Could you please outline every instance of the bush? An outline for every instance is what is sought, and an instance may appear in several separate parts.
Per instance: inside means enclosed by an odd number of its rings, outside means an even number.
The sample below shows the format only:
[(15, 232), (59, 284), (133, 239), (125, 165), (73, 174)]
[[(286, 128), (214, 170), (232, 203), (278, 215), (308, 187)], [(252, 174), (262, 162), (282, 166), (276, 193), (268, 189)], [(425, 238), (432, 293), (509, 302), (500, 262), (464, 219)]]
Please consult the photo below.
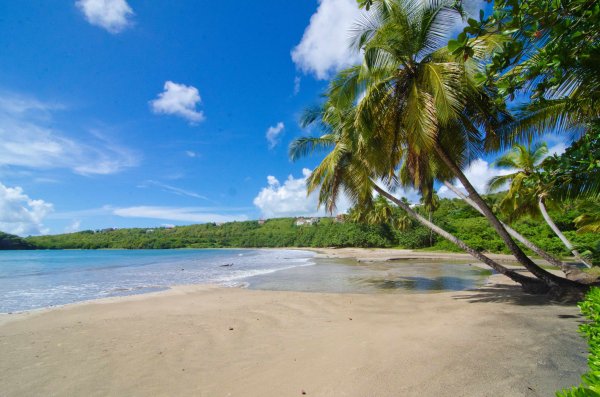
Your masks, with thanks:
[[(409, 249), (415, 249), (422, 248), (430, 246), (430, 230), (422, 226), (418, 226), (404, 232), (398, 232), (396, 236), (397, 238), (397, 242), (399, 247)], [(433, 240), (435, 243), (437, 235), (433, 235), (435, 236)]]
[(600, 288), (593, 288), (587, 295), (584, 301), (579, 303), (580, 310), (590, 321), (589, 323), (580, 325), (580, 331), (588, 341), (589, 349), (588, 363), (589, 371), (582, 376), (582, 384), (568, 390), (566, 389), (556, 393), (558, 397), (600, 396)]

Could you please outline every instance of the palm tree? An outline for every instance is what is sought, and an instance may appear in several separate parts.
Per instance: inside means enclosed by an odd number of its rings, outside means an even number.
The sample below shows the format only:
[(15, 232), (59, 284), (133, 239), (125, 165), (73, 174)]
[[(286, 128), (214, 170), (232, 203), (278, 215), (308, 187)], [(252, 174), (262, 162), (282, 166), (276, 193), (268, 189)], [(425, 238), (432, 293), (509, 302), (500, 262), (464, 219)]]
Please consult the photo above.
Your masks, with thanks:
[[(430, 222), (432, 221), (432, 217), (433, 213), (438, 209), (440, 204), (439, 197), (436, 193), (432, 192), (429, 197), (425, 196), (421, 197), (420, 201), (424, 208), (428, 213), (428, 217)], [(430, 246), (433, 246), (433, 233), (434, 232), (430, 231)], [(433, 191), (433, 188), (429, 189), (429, 190)]]
[(544, 183), (541, 176), (537, 171), (548, 152), (546, 143), (542, 142), (528, 147), (516, 143), (512, 150), (495, 161), (496, 166), (513, 170), (513, 173), (494, 177), (488, 182), (488, 190), (495, 191), (503, 188), (508, 183), (509, 189), (499, 204), (499, 208), (509, 215), (509, 220), (514, 220), (526, 215), (536, 217), (541, 214), (548, 225), (575, 257), (587, 266), (591, 267), (590, 263), (584, 259), (567, 238), (560, 230), (549, 215), (546, 206), (551, 197), (552, 186)]
[[(484, 70), (481, 61), (491, 48), (502, 43), (496, 38), (475, 41), (472, 47), (474, 56), (463, 63), (452, 57), (444, 46), (447, 40), (446, 34), (460, 14), (453, 9), (454, 2), (441, 1), (435, 2), (379, 0), (371, 3), (371, 11), (356, 27), (355, 47), (364, 53), (363, 64), (341, 72), (333, 82), (328, 93), (330, 100), (338, 105), (357, 104), (353, 124), (360, 133), (362, 140), (372, 145), (384, 141), (391, 145), (379, 148), (380, 156), (387, 160), (388, 174), (395, 172), (396, 167), (401, 165), (400, 179), (404, 184), (408, 181), (424, 195), (432, 194), (427, 190), (434, 176), (441, 180), (448, 180), (457, 177), (466, 189), (470, 198), (475, 202), (519, 262), (550, 287), (579, 287), (574, 283), (557, 276), (543, 269), (532, 261), (512, 239), (501, 223), (461, 170), (472, 159), (478, 156), (483, 149), (496, 149), (502, 141), (495, 130), (507, 116), (494, 102), (475, 77)], [(402, 158), (397, 157), (401, 147)], [(391, 149), (396, 152), (382, 154)]]
[[(583, 276), (579, 270), (575, 267), (571, 266), (546, 252), (506, 224), (502, 224), (510, 234), (514, 238), (520, 242), (525, 246), (553, 265), (560, 268), (568, 278), (574, 278), (581, 279)], [(444, 184), (447, 188), (481, 214), (483, 215), (483, 213), (479, 207), (459, 189), (446, 180)]]
[[(409, 216), (442, 237), (453, 243), (493, 269), (519, 283), (527, 290), (533, 292), (547, 292), (547, 285), (534, 278), (525, 276), (503, 266), (469, 246), (459, 239), (432, 223), (412, 209), (406, 199), (398, 199), (376, 183), (375, 180), (382, 180), (393, 186), (394, 176), (389, 174), (387, 160), (378, 149), (387, 145), (372, 145), (370, 141), (365, 141), (353, 126), (353, 117), (339, 117), (351, 115), (355, 110), (350, 107), (341, 110), (330, 102), (326, 102), (320, 112), (310, 109), (303, 118), (303, 125), (319, 123), (326, 133), (320, 137), (307, 137), (296, 139), (290, 146), (290, 156), (292, 160), (320, 151), (330, 151), (307, 179), (308, 195), (317, 189), (319, 193), (319, 205), (324, 205), (328, 211), (333, 211), (336, 200), (342, 190), (355, 204), (355, 209), (373, 207), (373, 191), (394, 203)], [(395, 154), (401, 156), (401, 152)]]

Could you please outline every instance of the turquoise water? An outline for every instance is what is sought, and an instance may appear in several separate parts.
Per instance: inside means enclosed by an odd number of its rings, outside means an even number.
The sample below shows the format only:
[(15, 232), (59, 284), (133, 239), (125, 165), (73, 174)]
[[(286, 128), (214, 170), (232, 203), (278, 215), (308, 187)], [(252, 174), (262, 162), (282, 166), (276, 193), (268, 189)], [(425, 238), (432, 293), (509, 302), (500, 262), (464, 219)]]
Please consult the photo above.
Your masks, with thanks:
[(204, 249), (200, 250), (85, 250), (31, 251), (0, 251), (0, 313), (28, 310), (98, 298), (142, 293), (163, 290), (173, 285), (190, 284), (217, 284), (233, 286), (242, 284), (245, 278), (294, 267), (312, 265), (313, 252), (292, 250), (258, 250)]
[(456, 291), (477, 287), (486, 282), (489, 272), (463, 264), (440, 262), (405, 261), (382, 263), (359, 263), (349, 260), (315, 259), (313, 252), (296, 250), (267, 250), (203, 249), (199, 250), (81, 250), (49, 251), (0, 251), (0, 313), (28, 310), (99, 298), (143, 293), (164, 290), (174, 285), (191, 284), (218, 284), (226, 286), (244, 286), (255, 289), (320, 292), (391, 293)]

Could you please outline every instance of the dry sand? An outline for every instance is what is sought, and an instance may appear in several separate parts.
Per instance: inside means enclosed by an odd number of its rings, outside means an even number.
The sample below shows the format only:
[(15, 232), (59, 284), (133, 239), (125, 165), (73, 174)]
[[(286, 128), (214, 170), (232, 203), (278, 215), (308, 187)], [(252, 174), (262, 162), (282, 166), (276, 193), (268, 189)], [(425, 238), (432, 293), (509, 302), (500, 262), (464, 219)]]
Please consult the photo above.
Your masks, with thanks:
[(580, 374), (585, 371), (586, 345), (576, 330), (581, 320), (577, 307), (549, 304), (538, 298), (525, 295), (501, 276), (493, 276), (490, 285), (475, 291), (428, 294), (329, 294), (263, 291), (201, 286), (185, 286), (158, 293), (83, 303), (41, 311), (0, 316), (0, 396), (303, 396), (400, 396), (552, 396), (557, 389), (578, 383)]

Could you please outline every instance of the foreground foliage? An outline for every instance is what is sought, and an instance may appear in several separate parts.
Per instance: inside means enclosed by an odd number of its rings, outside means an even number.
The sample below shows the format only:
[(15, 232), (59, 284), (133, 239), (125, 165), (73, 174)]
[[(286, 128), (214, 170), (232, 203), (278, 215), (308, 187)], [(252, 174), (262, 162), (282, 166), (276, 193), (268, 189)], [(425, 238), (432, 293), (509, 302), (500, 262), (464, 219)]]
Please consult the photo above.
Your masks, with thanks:
[(585, 300), (579, 304), (582, 314), (591, 321), (589, 323), (580, 325), (580, 331), (587, 340), (589, 347), (588, 365), (589, 371), (582, 376), (583, 382), (580, 386), (574, 387), (569, 390), (564, 390), (557, 393), (557, 397), (565, 397), (600, 396), (600, 288), (593, 288), (587, 295)]

